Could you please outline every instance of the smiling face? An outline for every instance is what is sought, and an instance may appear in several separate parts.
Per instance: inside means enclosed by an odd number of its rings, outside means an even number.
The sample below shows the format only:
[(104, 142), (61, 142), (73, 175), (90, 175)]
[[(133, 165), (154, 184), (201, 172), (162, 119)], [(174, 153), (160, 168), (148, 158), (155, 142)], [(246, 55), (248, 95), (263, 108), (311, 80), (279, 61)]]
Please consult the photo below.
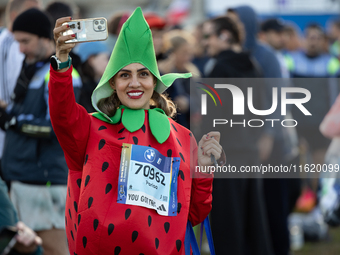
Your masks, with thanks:
[(153, 75), (146, 67), (141, 64), (137, 63), (133, 63), (126, 66), (119, 71), (114, 77), (110, 79), (110, 85), (117, 93), (122, 105), (132, 109), (149, 109), (150, 105), (150, 101), (156, 84), (156, 80)]

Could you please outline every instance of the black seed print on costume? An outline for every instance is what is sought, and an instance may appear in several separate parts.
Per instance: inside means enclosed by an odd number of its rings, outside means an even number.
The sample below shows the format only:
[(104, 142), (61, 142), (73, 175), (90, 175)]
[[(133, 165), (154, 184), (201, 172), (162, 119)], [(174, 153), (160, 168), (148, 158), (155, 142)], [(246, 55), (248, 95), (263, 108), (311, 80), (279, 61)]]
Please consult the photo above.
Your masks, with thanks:
[(169, 222), (165, 222), (164, 225), (165, 232), (168, 233), (170, 227), (170, 223)]
[(114, 228), (114, 224), (110, 223), (112, 224), (109, 224), (108, 229), (108, 235), (111, 235), (112, 231), (113, 233)]
[(181, 147), (182, 147), (182, 146), (178, 138), (176, 138), (177, 141)]
[(185, 160), (182, 154), (183, 153), (179, 153), (180, 156), (185, 163)]
[(121, 251), (121, 247), (117, 246), (116, 248), (115, 246), (114, 255), (119, 255), (119, 254)]
[(151, 147), (151, 145), (148, 145), (148, 147)]
[(134, 136), (133, 139), (133, 140), (136, 146), (138, 143), (138, 138)]
[(83, 242), (83, 247), (86, 248), (87, 240), (88, 239), (84, 236), (82, 240)]
[(119, 134), (123, 132), (125, 129), (126, 128), (122, 128), (122, 129), (118, 131)]
[(74, 225), (76, 233), (77, 231), (77, 227), (75, 223)]
[(98, 130), (101, 131), (99, 130), (104, 130), (108, 128), (104, 126), (100, 126)]
[(137, 231), (133, 231), (132, 236), (132, 242), (133, 242), (137, 239), (138, 235), (138, 232)]
[(105, 144), (107, 142), (103, 139), (101, 139), (99, 143), (99, 145), (98, 149), (101, 150)]
[(126, 221), (129, 217), (131, 213), (131, 209), (127, 209), (125, 212), (125, 219)]
[(78, 214), (78, 226), (79, 226), (81, 218), (81, 216), (82, 215)]
[(96, 219), (93, 221), (93, 226), (95, 232), (98, 226), (99, 222), (99, 221), (100, 220)]
[(109, 163), (108, 162), (104, 162), (102, 166), (102, 171), (103, 173), (106, 169), (107, 171), (108, 166), (109, 168)]
[(180, 213), (181, 209), (181, 203), (178, 203), (177, 212), (178, 213)]
[(86, 187), (90, 179), (90, 177), (91, 176), (87, 175), (85, 181), (85, 187)]
[(74, 208), (77, 213), (77, 209), (78, 209), (76, 201), (74, 201)]
[(157, 238), (155, 238), (155, 244), (157, 250), (159, 246), (159, 239)]
[(152, 220), (152, 219), (150, 215), (148, 217), (148, 225), (150, 228)]
[(125, 137), (122, 137), (118, 138), (118, 140), (122, 140), (126, 138)]
[(70, 219), (72, 219), (71, 212), (69, 208), (69, 213)]
[(170, 148), (167, 152), (167, 157), (171, 157), (172, 155), (172, 150)]
[(178, 253), (180, 251), (182, 243), (181, 240), (176, 240), (176, 246)]
[(68, 189), (69, 197), (71, 197), (70, 194), (70, 186)]
[(74, 251), (74, 255), (78, 255), (75, 253)]
[(106, 194), (112, 189), (112, 185), (110, 183), (106, 185), (105, 194)]
[(176, 132), (178, 132), (175, 126), (171, 123), (172, 126)]
[(65, 215), (65, 225), (67, 225), (67, 217)]
[(72, 229), (71, 231), (71, 236), (74, 242), (74, 237)]
[(190, 131), (189, 135), (192, 137), (192, 133)]
[(93, 197), (90, 197), (88, 200), (88, 210), (90, 208), (93, 202)]
[(81, 184), (81, 179), (77, 179), (77, 181), (76, 181), (79, 188), (80, 188)]
[(146, 130), (144, 123), (143, 126), (141, 128), (144, 133), (145, 133), (145, 129)]
[(85, 158), (84, 165), (86, 165), (88, 158), (88, 154), (86, 154)]
[(185, 179), (184, 174), (182, 170), (179, 170), (179, 174), (180, 178), (184, 181)]

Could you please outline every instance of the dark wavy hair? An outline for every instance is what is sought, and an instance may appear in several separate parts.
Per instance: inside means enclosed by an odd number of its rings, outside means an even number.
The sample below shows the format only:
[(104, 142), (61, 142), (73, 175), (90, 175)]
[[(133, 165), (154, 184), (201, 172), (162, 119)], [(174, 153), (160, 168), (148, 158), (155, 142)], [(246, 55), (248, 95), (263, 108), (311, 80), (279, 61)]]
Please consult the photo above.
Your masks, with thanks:
[(215, 25), (215, 32), (218, 36), (223, 32), (221, 31), (225, 30), (229, 31), (232, 36), (230, 43), (235, 43), (239, 44), (240, 42), (240, 33), (238, 28), (235, 22), (230, 18), (225, 16), (221, 16), (210, 20), (208, 21)]

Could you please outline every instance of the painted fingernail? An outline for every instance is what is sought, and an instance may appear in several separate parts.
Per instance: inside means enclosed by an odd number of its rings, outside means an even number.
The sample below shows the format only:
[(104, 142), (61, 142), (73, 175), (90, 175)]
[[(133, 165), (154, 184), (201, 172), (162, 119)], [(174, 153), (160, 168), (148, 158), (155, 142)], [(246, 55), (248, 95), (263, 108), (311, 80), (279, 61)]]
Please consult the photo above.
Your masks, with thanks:
[(204, 152), (202, 152), (202, 155), (204, 155)]
[(72, 17), (70, 17), (70, 20), (72, 20)]
[(70, 36), (74, 37), (77, 35), (73, 34)]
[(67, 26), (66, 24), (67, 28), (71, 27), (67, 24)]

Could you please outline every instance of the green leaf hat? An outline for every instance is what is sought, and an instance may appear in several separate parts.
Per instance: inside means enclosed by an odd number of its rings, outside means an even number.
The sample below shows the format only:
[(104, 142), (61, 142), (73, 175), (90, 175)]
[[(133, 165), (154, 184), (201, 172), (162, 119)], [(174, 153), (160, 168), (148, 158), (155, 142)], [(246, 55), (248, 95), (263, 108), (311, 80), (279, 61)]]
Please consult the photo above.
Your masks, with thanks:
[(109, 84), (109, 80), (120, 70), (131, 63), (139, 63), (146, 67), (157, 79), (157, 83), (155, 89), (157, 92), (161, 93), (171, 86), (175, 79), (180, 78), (188, 78), (193, 75), (190, 73), (171, 73), (160, 76), (156, 60), (151, 31), (143, 15), (141, 8), (138, 7), (123, 25), (113, 50), (108, 64), (100, 81), (92, 95), (92, 104), (95, 109), (109, 119), (107, 116), (98, 109), (97, 104), (100, 99), (108, 97), (112, 94), (113, 90)]

